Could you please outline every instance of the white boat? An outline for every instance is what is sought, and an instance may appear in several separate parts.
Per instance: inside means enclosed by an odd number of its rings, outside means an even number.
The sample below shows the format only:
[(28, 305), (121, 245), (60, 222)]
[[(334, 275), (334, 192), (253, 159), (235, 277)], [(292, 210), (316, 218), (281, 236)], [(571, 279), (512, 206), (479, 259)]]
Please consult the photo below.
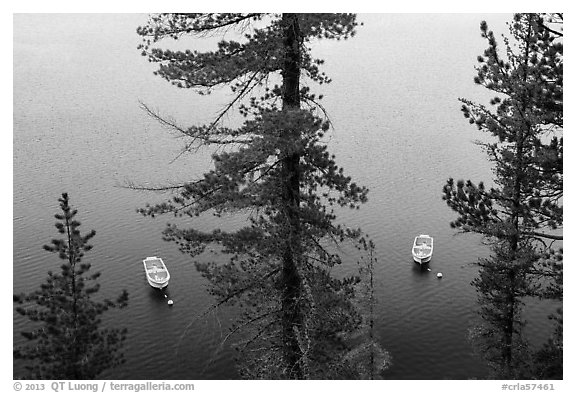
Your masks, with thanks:
[(143, 264), (148, 282), (152, 287), (156, 288), (161, 289), (167, 286), (170, 278), (170, 274), (163, 261), (161, 258), (154, 256), (152, 257), (148, 257), (143, 260)]
[(414, 261), (421, 264), (429, 262), (432, 256), (433, 250), (433, 238), (427, 235), (422, 234), (415, 237), (412, 252), (413, 257)]

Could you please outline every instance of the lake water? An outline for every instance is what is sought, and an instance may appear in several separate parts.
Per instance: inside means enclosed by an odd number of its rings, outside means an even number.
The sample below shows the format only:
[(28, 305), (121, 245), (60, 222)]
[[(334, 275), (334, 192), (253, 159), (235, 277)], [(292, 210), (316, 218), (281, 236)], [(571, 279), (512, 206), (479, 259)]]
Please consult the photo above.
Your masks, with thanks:
[[(229, 343), (221, 344), (231, 317), (226, 310), (201, 316), (213, 300), (206, 294), (206, 285), (188, 257), (160, 238), (162, 230), (172, 217), (143, 218), (135, 210), (166, 196), (126, 189), (127, 183), (150, 186), (172, 184), (195, 178), (210, 166), (209, 154), (186, 155), (173, 162), (185, 142), (160, 127), (140, 109), (140, 101), (185, 125), (207, 123), (228, 99), (227, 90), (205, 97), (173, 87), (153, 74), (154, 67), (135, 48), (141, 40), (134, 31), (147, 20), (147, 15), (125, 14), (58, 15), (22, 14), (14, 16), (13, 247), (13, 292), (30, 291), (42, 284), (48, 270), (58, 270), (59, 259), (41, 248), (57, 235), (54, 224), (60, 193), (68, 192), (85, 232), (95, 228), (94, 248), (84, 259), (101, 273), (102, 294), (113, 299), (124, 288), (131, 295), (128, 308), (107, 315), (105, 323), (128, 328), (129, 336), (124, 349), (127, 362), (102, 376), (113, 379), (236, 379)], [(339, 217), (351, 227), (361, 226), (376, 242), (378, 262), (376, 272), (377, 332), (380, 343), (393, 356), (393, 365), (384, 375), (389, 379), (464, 379), (485, 377), (487, 370), (473, 354), (466, 335), (476, 316), (476, 294), (470, 283), (478, 271), (473, 262), (488, 252), (477, 235), (458, 235), (448, 226), (453, 215), (440, 196), (447, 177), (489, 181), (492, 175), (484, 154), (472, 141), (483, 137), (461, 116), (458, 96), (486, 103), (489, 94), (473, 84), (475, 60), (485, 46), (479, 34), (479, 24), (484, 18), (496, 32), (504, 32), (509, 15), (490, 14), (486, 15), (372, 15), (359, 15), (358, 35), (349, 41), (315, 43), (315, 55), (326, 60), (325, 70), (334, 81), (324, 89), (324, 104), (335, 127), (328, 143), (338, 162), (357, 182), (370, 187), (369, 202), (359, 211), (343, 211)], [(168, 293), (176, 305), (168, 307), (164, 298), (147, 285), (140, 260), (149, 255), (162, 255), (172, 274)], [(537, 343), (545, 339), (550, 329), (546, 316), (553, 308), (552, 304), (531, 304), (527, 310), (529, 336)], [(435, 253), (428, 272), (411, 261), (410, 249), (415, 234), (427, 233), (435, 237)], [(18, 332), (27, 329), (27, 321), (14, 313), (14, 344), (24, 343)], [(188, 41), (185, 47), (206, 49), (214, 42)], [(202, 217), (194, 223), (207, 230), (215, 223)], [(345, 267), (351, 273), (356, 266), (353, 254)], [(23, 364), (14, 362), (14, 376), (22, 374)]]

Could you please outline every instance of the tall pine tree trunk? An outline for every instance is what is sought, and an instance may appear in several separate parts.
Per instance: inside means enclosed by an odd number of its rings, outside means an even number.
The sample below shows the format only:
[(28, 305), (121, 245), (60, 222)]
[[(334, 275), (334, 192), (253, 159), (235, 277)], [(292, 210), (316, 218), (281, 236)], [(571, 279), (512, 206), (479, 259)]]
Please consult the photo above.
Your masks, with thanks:
[[(518, 273), (515, 267), (520, 242), (522, 206), (522, 184), (524, 180), (525, 172), (524, 155), (526, 135), (530, 134), (531, 125), (527, 119), (522, 118), (522, 126), (518, 127), (516, 131), (516, 143), (512, 209), (512, 232), (509, 239), (511, 254), (508, 278), (510, 287), (508, 294), (507, 304), (508, 308), (507, 313), (505, 331), (505, 337), (504, 358), (507, 376), (512, 376), (514, 367), (513, 360), (513, 351), (516, 314), (517, 311), (515, 306), (517, 298), (516, 290)], [(526, 84), (530, 42), (526, 40), (525, 45), (523, 82)], [(527, 106), (526, 102), (522, 102), (521, 109), (522, 114), (526, 113)], [(529, 24), (527, 36), (532, 36), (532, 28)]]
[(78, 295), (76, 285), (76, 260), (75, 249), (71, 232), (71, 223), (69, 215), (69, 209), (67, 195), (63, 195), (63, 199), (65, 206), (64, 211), (64, 215), (68, 249), (68, 261), (70, 269), (70, 293), (72, 300), (72, 318), (73, 320), (71, 332), (72, 337), (68, 338), (72, 341), (72, 350), (70, 362), (67, 364), (68, 369), (65, 375), (71, 375), (75, 379), (81, 379), (81, 375), (78, 369), (79, 359), (80, 357), (79, 346), (77, 342), (79, 329), (78, 310)]
[[(288, 142), (282, 157), (283, 211), (288, 228), (288, 235), (285, 240), (283, 253), (282, 286), (282, 318), (283, 340), (283, 357), (288, 369), (287, 374), (288, 378), (301, 379), (306, 377), (303, 365), (303, 354), (299, 344), (299, 332), (302, 327), (303, 318), (301, 301), (301, 278), (299, 270), (299, 262), (301, 258), (299, 210), (300, 204), (300, 153), (292, 149), (300, 138), (300, 131), (296, 128), (284, 131), (291, 135), (286, 135)], [(289, 112), (300, 108), (299, 80), (300, 76), (300, 32), (297, 14), (284, 14), (282, 18), (285, 58), (283, 72), (283, 110)]]
[(516, 309), (517, 293), (516, 295), (517, 277), (516, 263), (520, 239), (520, 227), (521, 205), (523, 173), (524, 168), (522, 164), (524, 149), (524, 128), (519, 128), (516, 133), (516, 149), (515, 153), (516, 167), (514, 171), (513, 189), (512, 196), (512, 214), (511, 218), (512, 230), (508, 238), (510, 250), (510, 255), (508, 259), (507, 278), (508, 283), (507, 294), (506, 315), (504, 327), (504, 337), (503, 358), (506, 377), (512, 377), (514, 370), (513, 355), (515, 324), (517, 310)]

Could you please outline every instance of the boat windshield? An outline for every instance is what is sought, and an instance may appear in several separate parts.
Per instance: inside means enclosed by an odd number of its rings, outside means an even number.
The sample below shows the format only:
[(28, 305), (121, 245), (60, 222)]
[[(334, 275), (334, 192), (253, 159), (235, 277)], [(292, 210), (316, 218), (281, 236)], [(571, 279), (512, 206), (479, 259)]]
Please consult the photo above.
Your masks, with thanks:
[(146, 261), (146, 269), (155, 271), (158, 270), (165, 270), (164, 266), (158, 261)]
[(429, 238), (417, 238), (416, 243), (417, 246), (425, 245), (430, 246), (431, 244), (431, 239)]

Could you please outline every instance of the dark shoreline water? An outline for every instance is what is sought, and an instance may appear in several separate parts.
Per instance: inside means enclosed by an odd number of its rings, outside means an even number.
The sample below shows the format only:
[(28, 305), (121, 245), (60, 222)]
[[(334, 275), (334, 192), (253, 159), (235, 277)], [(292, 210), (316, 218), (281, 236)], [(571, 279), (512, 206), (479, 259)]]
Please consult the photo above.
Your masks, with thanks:
[[(225, 90), (204, 98), (173, 87), (152, 74), (153, 68), (137, 51), (136, 26), (145, 22), (146, 15), (20, 15), (14, 16), (14, 125), (13, 264), (14, 292), (31, 291), (61, 262), (41, 248), (57, 235), (53, 225), (60, 193), (68, 191), (84, 230), (95, 229), (94, 248), (85, 258), (101, 273), (102, 295), (114, 298), (124, 287), (130, 294), (129, 308), (108, 315), (105, 321), (129, 328), (129, 337), (125, 347), (126, 363), (101, 377), (115, 379), (233, 379), (237, 377), (229, 344), (220, 345), (232, 316), (225, 310), (201, 316), (212, 302), (205, 284), (189, 257), (161, 239), (161, 230), (173, 217), (144, 218), (135, 209), (167, 197), (161, 194), (138, 192), (125, 187), (130, 183), (153, 186), (193, 179), (210, 166), (210, 152), (184, 156), (173, 162), (184, 142), (163, 129), (139, 109), (140, 100), (187, 125), (208, 122), (228, 98)], [(492, 176), (489, 163), (473, 140), (483, 137), (460, 116), (458, 96), (483, 101), (489, 96), (473, 84), (475, 58), (484, 49), (478, 27), (480, 20), (494, 21), (490, 26), (503, 32), (504, 15), (375, 15), (360, 16), (364, 24), (356, 37), (345, 42), (321, 42), (315, 46), (316, 56), (326, 59), (326, 71), (335, 82), (324, 88), (326, 107), (335, 126), (327, 141), (339, 164), (360, 184), (370, 187), (369, 202), (359, 211), (341, 211), (338, 219), (351, 227), (361, 226), (377, 244), (378, 264), (376, 268), (377, 330), (380, 343), (393, 356), (393, 365), (384, 376), (388, 379), (460, 379), (485, 378), (487, 370), (472, 351), (466, 336), (476, 317), (476, 295), (470, 283), (478, 271), (474, 263), (488, 251), (476, 235), (458, 235), (447, 225), (454, 216), (441, 199), (442, 186), (448, 177), (488, 181)], [(147, 285), (140, 260), (150, 255), (163, 256), (173, 276), (168, 291), (175, 304), (169, 308), (163, 296)], [(410, 249), (415, 234), (428, 233), (435, 237), (435, 253), (428, 272), (411, 261)], [(528, 305), (529, 332), (536, 342), (544, 340), (550, 327), (546, 316), (554, 307), (546, 302)], [(26, 329), (26, 322), (14, 313), (14, 344), (24, 342), (17, 332)], [(191, 223), (205, 229), (221, 224), (211, 217), (200, 217)], [(342, 269), (353, 272), (357, 255), (348, 254)], [(242, 219), (225, 217), (226, 225), (242, 225)], [(14, 365), (15, 377), (24, 370), (18, 361)], [(396, 39), (387, 39), (386, 31), (393, 31)]]

